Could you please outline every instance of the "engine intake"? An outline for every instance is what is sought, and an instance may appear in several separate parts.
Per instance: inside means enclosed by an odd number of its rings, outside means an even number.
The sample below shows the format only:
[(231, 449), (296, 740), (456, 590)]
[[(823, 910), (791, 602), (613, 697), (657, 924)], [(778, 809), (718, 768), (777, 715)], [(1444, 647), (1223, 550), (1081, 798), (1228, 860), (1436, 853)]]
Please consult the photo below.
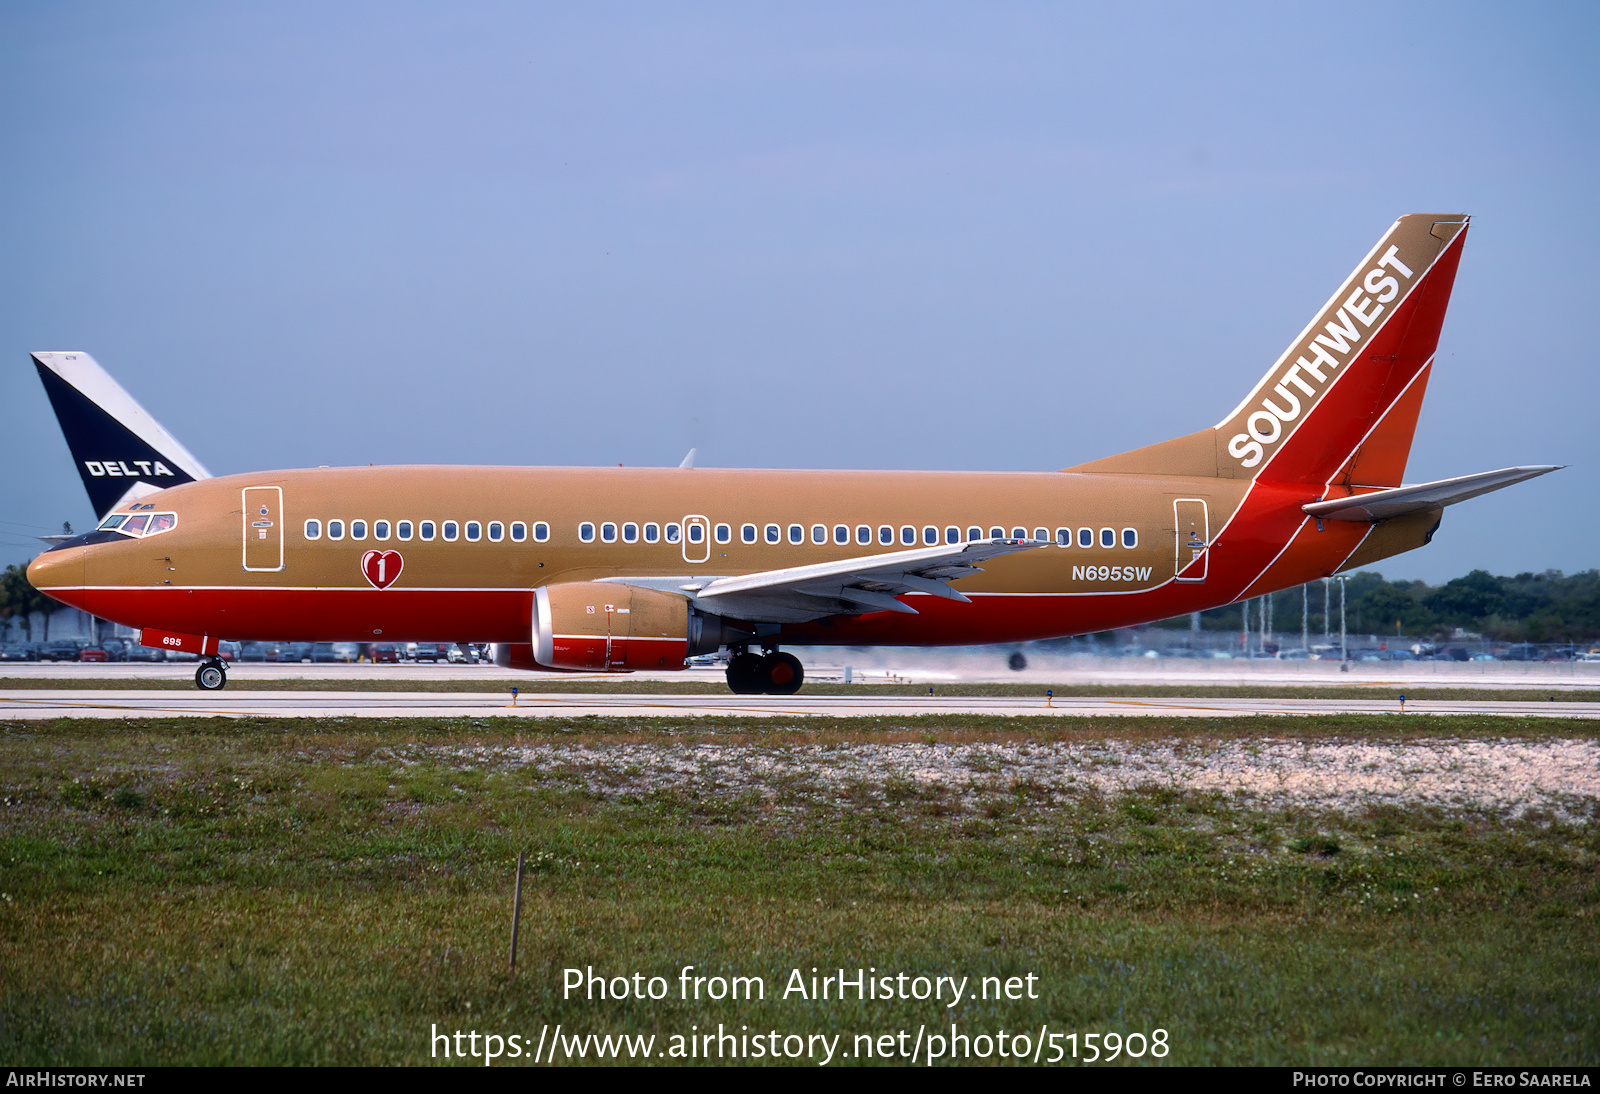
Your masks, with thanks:
[(689, 655), (713, 651), (744, 633), (726, 625), (721, 617), (697, 611), (686, 595), (608, 582), (574, 582), (545, 586), (535, 590), (531, 658), (540, 667), (551, 669), (616, 672), (640, 670), (682, 670)]

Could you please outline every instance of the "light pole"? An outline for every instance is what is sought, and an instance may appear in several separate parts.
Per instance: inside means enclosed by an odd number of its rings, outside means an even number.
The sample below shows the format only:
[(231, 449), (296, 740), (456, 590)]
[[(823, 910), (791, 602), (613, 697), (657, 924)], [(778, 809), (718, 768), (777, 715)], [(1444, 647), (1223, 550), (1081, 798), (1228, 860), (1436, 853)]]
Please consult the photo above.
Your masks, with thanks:
[(1341, 672), (1348, 672), (1348, 658), (1346, 624), (1346, 586), (1347, 578), (1341, 574), (1338, 579), (1341, 588), (1340, 605), (1340, 617), (1341, 625), (1340, 636)]

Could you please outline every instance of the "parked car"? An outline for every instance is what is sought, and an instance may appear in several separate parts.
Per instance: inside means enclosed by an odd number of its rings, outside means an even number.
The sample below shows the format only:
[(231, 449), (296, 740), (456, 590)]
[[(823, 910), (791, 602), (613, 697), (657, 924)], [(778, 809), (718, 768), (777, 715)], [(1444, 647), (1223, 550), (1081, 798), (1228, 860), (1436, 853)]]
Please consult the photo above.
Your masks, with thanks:
[(231, 663), (239, 660), (242, 649), (241, 643), (234, 641), (220, 641), (218, 647), (217, 656), (223, 661)]
[(391, 644), (377, 644), (372, 651), (372, 659), (374, 663), (398, 663), (402, 660), (398, 646)]
[(267, 645), (266, 660), (270, 662), (285, 663), (299, 663), (312, 660), (312, 643), (275, 643)]
[(120, 662), (128, 660), (128, 649), (131, 643), (130, 639), (112, 636), (105, 638), (100, 642), (100, 647), (106, 651), (109, 661)]
[(447, 661), (451, 660), (449, 653), (450, 643), (428, 642), (418, 642), (412, 654), (412, 659), (418, 662), (436, 663), (440, 661)]
[(108, 662), (110, 658), (107, 650), (99, 646), (90, 645), (79, 650), (78, 661), (88, 663), (101, 663)]
[(39, 660), (56, 662), (63, 661), (78, 661), (79, 657), (80, 647), (76, 641), (68, 640), (57, 640), (45, 644), (39, 651)]
[(129, 639), (124, 660), (140, 662), (161, 662), (166, 660), (165, 651), (159, 648), (146, 646)]
[(37, 651), (23, 643), (13, 643), (0, 646), (0, 661), (32, 661), (37, 660)]
[(355, 663), (362, 657), (362, 650), (360, 644), (351, 642), (338, 642), (332, 643), (335, 661), (343, 663)]

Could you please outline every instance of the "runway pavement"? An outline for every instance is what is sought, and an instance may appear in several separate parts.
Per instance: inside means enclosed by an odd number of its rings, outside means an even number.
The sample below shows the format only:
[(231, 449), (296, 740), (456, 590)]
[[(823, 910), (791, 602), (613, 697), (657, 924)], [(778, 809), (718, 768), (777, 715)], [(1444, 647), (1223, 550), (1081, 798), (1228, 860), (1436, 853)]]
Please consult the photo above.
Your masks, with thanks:
[[(1543, 689), (1555, 692), (1600, 689), (1600, 662), (1428, 662), (1352, 663), (1344, 673), (1337, 662), (1149, 659), (1033, 656), (1023, 671), (1010, 671), (993, 651), (983, 658), (935, 650), (853, 651), (830, 649), (800, 651), (808, 682), (841, 683), (849, 666), (854, 684), (905, 683), (938, 685), (992, 683), (1035, 685), (1041, 694), (1050, 686), (1099, 686), (1141, 688), (1156, 686), (1215, 687), (1368, 687), (1384, 692), (1426, 687), (1483, 690)], [(235, 665), (229, 672), (234, 679), (304, 680), (307, 689), (318, 689), (320, 681), (386, 680), (402, 691), (411, 680), (478, 681), (487, 692), (531, 680), (551, 680), (552, 676), (479, 664), (280, 664), (252, 662)], [(0, 662), (0, 678), (47, 680), (71, 688), (73, 679), (125, 679), (133, 689), (144, 679), (191, 679), (195, 663), (30, 663)], [(598, 674), (563, 674), (555, 680), (607, 679), (625, 686), (626, 681), (690, 681), (722, 685), (723, 667), (696, 667), (677, 672), (640, 672), (621, 677)]]
[[(465, 717), (535, 718), (596, 716), (638, 718), (712, 716), (749, 717), (903, 717), (923, 715), (970, 715), (1043, 718), (1058, 716), (1156, 716), (1197, 718), (1254, 715), (1399, 714), (1396, 699), (1195, 699), (1059, 697), (1047, 703), (1042, 697), (931, 697), (876, 696), (865, 686), (859, 695), (827, 696), (645, 695), (641, 694), (543, 693), (521, 696), (513, 706), (505, 692), (453, 693), (314, 691), (185, 692), (140, 690), (0, 690), (0, 719), (206, 717), (336, 718)], [(1406, 703), (1406, 715), (1459, 714), (1600, 719), (1600, 703), (1549, 701), (1412, 701)]]

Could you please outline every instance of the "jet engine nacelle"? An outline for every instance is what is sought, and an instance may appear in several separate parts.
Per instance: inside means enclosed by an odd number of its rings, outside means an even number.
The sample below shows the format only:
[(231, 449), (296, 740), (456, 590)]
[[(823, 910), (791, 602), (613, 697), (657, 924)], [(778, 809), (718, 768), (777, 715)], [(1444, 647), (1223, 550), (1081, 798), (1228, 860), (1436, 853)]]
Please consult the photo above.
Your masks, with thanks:
[(682, 670), (689, 655), (718, 650), (728, 631), (720, 617), (696, 611), (686, 595), (608, 582), (574, 582), (545, 586), (535, 590), (531, 659), (543, 668), (587, 671)]

